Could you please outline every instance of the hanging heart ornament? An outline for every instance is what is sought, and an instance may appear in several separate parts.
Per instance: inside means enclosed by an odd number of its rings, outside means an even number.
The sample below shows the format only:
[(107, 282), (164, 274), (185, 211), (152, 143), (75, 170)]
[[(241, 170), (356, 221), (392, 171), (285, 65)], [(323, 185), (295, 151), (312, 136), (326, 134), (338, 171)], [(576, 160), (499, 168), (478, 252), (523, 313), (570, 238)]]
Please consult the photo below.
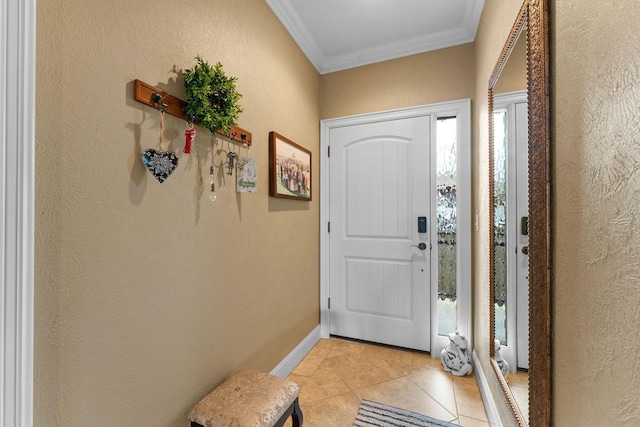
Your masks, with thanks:
[(151, 149), (146, 149), (142, 154), (142, 160), (147, 168), (160, 183), (163, 183), (177, 167), (179, 159), (174, 152)]

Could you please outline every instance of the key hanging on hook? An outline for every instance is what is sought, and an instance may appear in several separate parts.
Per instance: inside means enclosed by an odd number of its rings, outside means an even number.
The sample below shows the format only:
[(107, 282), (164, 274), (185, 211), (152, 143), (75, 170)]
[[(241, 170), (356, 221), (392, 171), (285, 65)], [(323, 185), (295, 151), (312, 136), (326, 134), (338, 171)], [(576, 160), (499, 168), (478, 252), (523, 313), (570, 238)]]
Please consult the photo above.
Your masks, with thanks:
[(237, 153), (229, 151), (227, 155), (228, 161), (227, 169), (228, 167), (227, 175), (233, 175), (234, 163), (237, 156)]
[[(230, 138), (227, 142), (228, 150), (228, 152), (226, 156), (228, 160), (227, 169), (228, 167), (227, 175), (231, 175), (233, 174), (234, 164), (235, 160), (238, 155), (235, 152), (231, 151)], [(235, 135), (235, 132), (231, 137), (232, 139)]]
[(211, 147), (211, 160), (209, 172), (210, 192), (209, 197), (212, 202), (213, 202), (217, 199), (216, 192), (215, 184), (214, 165), (214, 143), (212, 140)]

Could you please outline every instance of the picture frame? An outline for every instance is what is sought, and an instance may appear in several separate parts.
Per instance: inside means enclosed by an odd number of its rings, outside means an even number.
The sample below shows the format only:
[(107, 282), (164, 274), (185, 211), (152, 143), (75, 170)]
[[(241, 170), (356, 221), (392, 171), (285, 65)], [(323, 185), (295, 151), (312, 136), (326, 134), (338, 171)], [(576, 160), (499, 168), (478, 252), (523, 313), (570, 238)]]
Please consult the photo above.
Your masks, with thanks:
[(312, 153), (308, 150), (274, 131), (270, 131), (269, 136), (269, 182), (270, 196), (280, 198), (284, 198), (305, 201), (312, 201)]

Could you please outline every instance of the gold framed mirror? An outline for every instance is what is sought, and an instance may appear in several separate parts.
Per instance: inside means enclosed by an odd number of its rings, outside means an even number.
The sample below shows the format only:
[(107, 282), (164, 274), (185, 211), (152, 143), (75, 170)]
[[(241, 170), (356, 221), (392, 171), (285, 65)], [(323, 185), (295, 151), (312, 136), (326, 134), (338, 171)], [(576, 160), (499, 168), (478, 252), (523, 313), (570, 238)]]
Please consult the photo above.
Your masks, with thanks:
[[(524, 0), (523, 4), (489, 81), (488, 89), (489, 101), (489, 197), (490, 293), (490, 344), (491, 364), (495, 375), (519, 425), (551, 426), (551, 286), (552, 282), (551, 257), (551, 189), (550, 144), (548, 10), (548, 0)], [(495, 201), (496, 195), (495, 175), (496, 169), (494, 107), (499, 80), (519, 42), (526, 42), (526, 93), (528, 116), (527, 138), (528, 142), (528, 221), (526, 229), (528, 244), (528, 407), (521, 408), (515, 399), (499, 363), (495, 358), (496, 272), (496, 243), (503, 244), (496, 239)], [(524, 249), (515, 247), (515, 251)]]

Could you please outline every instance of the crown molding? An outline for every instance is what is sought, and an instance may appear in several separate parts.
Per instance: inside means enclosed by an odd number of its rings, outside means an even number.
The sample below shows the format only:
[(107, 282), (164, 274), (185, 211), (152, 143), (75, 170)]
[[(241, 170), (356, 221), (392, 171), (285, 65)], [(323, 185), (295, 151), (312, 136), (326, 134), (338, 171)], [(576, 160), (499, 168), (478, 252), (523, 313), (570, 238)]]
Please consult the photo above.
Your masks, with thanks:
[(463, 20), (462, 25), (443, 31), (408, 40), (404, 40), (370, 48), (360, 50), (341, 55), (327, 56), (323, 53), (315, 39), (309, 32), (292, 5), (291, 0), (265, 0), (266, 2), (297, 44), (320, 74), (324, 74), (412, 55), (460, 45), (474, 41), (484, 5), (485, 0), (468, 0)]
[(459, 27), (422, 37), (383, 45), (373, 48), (360, 50), (346, 55), (338, 55), (325, 58), (322, 67), (319, 71), (322, 74), (334, 72), (403, 57), (455, 46), (471, 42), (474, 40), (474, 35), (467, 33), (466, 29)]
[(317, 44), (314, 39), (308, 31), (305, 24), (301, 21), (294, 9), (288, 1), (274, 0), (265, 0), (276, 16), (287, 30), (291, 36), (317, 70), (322, 74), (322, 69), (324, 61), (324, 55)]

